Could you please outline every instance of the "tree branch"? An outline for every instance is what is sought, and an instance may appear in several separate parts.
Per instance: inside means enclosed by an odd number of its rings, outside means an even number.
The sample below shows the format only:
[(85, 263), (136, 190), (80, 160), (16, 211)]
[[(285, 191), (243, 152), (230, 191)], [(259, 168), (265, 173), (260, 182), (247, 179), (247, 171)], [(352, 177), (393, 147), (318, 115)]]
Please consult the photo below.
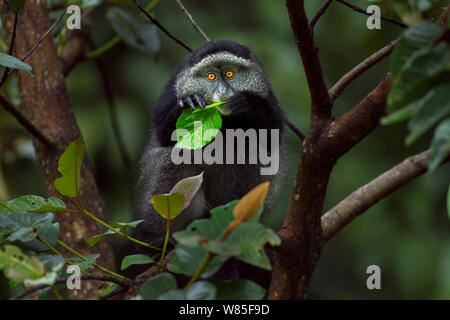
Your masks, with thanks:
[[(39, 139), (33, 137), (32, 141), (37, 157), (37, 161), (43, 174), (43, 179), (49, 191), (49, 196), (58, 196), (52, 182), (60, 175), (58, 171), (58, 160), (61, 154), (70, 143), (81, 136), (73, 111), (66, 87), (61, 62), (57, 55), (56, 48), (51, 35), (47, 9), (45, 1), (27, 0), (24, 8), (21, 12), (17, 27), (17, 37), (14, 50), (16, 54), (22, 52), (32, 52), (29, 57), (29, 63), (33, 69), (34, 79), (23, 71), (17, 71), (17, 79), (21, 102), (20, 110), (24, 117), (28, 119), (55, 144), (56, 148), (50, 148)], [(60, 224), (62, 240), (85, 256), (93, 250), (82, 240), (92, 235), (102, 233), (101, 227), (93, 223), (89, 217), (77, 215), (72, 213), (62, 213), (55, 218)], [(80, 190), (80, 196), (87, 210), (95, 212), (98, 218), (107, 221), (107, 209), (98, 191), (93, 173), (86, 155), (81, 168), (82, 180)], [(109, 269), (114, 269), (114, 251), (109, 241), (102, 241), (95, 249), (101, 256), (98, 262)], [(12, 27), (13, 11), (8, 1), (0, 1), (0, 10), (6, 31), (10, 34)], [(97, 294), (97, 290), (92, 286), (88, 286), (82, 292), (78, 292), (77, 298), (85, 298)], [(68, 208), (72, 207), (71, 202), (65, 199)], [(43, 41), (40, 35), (48, 34)], [(36, 42), (42, 45), (35, 46)]]
[(63, 68), (63, 72), (65, 77), (67, 77), (75, 66), (81, 61), (85, 58), (84, 51), (89, 40), (88, 34), (83, 30), (76, 30), (71, 32), (69, 37), (64, 46), (61, 57)]
[(2, 94), (0, 92), (0, 104), (4, 105), (5, 110), (12, 114), (21, 125), (31, 134), (49, 148), (54, 150), (55, 146), (53, 141), (44, 133), (40, 130), (26, 117), (22, 113), (19, 109)]
[[(52, 31), (59, 23), (65, 15), (66, 14), (66, 10), (63, 11), (63, 12), (50, 28), (43, 34), (27, 52), (23, 58), (20, 60), (23, 62), (33, 53), (35, 49), (39, 47), (39, 46), (48, 36)], [(17, 69), (13, 69), (13, 70), (4, 75), (1, 81), (0, 82), (0, 88), (4, 83)]]
[(318, 146), (320, 153), (337, 159), (348, 151), (379, 126), (380, 119), (385, 115), (386, 101), (388, 95), (391, 87), (391, 83), (389, 74), (384, 76), (375, 89), (374, 89), (354, 107), (344, 115), (330, 123), (328, 127), (322, 133), (321, 138), (322, 144)]
[[(412, 180), (426, 172), (427, 172), (427, 159), (430, 151), (424, 151), (422, 153), (409, 157), (399, 164), (390, 169), (369, 183), (359, 188), (322, 216), (322, 225), (325, 242), (330, 239), (349, 223), (354, 219), (384, 198)], [(450, 160), (450, 155), (443, 161), (446, 162)]]
[(315, 16), (311, 19), (310, 24), (309, 24), (311, 29), (313, 29), (315, 25), (320, 18), (325, 12), (333, 0), (327, 0), (319, 9)]
[(311, 97), (311, 127), (316, 127), (324, 120), (328, 120), (331, 116), (331, 102), (325, 82), (318, 54), (318, 48), (314, 42), (311, 28), (310, 28), (304, 7), (304, 0), (286, 0), (286, 6), (288, 10), (291, 26), (297, 46), (299, 52), (301, 56), (308, 84)]
[[(360, 13), (364, 14), (368, 16), (371, 16), (371, 14), (367, 13), (365, 10), (350, 3), (344, 0), (335, 0), (346, 6)], [(408, 27), (408, 25), (398, 20), (391, 18), (385, 18), (381, 16), (381, 20), (395, 24), (401, 27), (406, 28)]]
[(270, 299), (304, 299), (311, 278), (322, 249), (321, 213), (330, 174), (335, 163), (335, 159), (322, 156), (318, 145), (324, 144), (319, 140), (331, 121), (331, 102), (325, 82), (318, 54), (318, 49), (313, 39), (313, 35), (304, 8), (304, 1), (298, 0), (286, 0), (286, 4), (294, 37), (303, 63), (311, 97), (311, 114), (310, 129), (303, 145), (301, 159), (298, 165), (290, 200), (282, 229), (278, 233), (282, 241), (281, 246), (276, 248), (275, 260), (268, 297)]
[(189, 12), (184, 6), (181, 1), (182, 0), (175, 0), (181, 9), (187, 17), (193, 26), (198, 32), (205, 40), (205, 41), (209, 41), (210, 40), (208, 36), (206, 34), (194, 20), (192, 16)]
[(173, 35), (164, 27), (160, 24), (158, 20), (154, 18), (146, 11), (144, 7), (142, 7), (137, 0), (133, 0), (133, 1), (136, 5), (146, 17), (170, 38), (190, 52), (194, 51), (179, 39), (177, 38)]
[(128, 300), (133, 298), (137, 295), (140, 288), (143, 284), (145, 282), (149, 279), (157, 274), (162, 270), (164, 270), (167, 268), (167, 264), (175, 255), (175, 250), (171, 250), (165, 257), (161, 269), (157, 263), (156, 263), (145, 271), (135, 277), (133, 283), (129, 286), (124, 298), (124, 300)]
[(399, 39), (395, 39), (387, 45), (381, 49), (374, 53), (357, 65), (343, 76), (329, 91), (330, 99), (333, 101), (342, 93), (347, 86), (363, 73), (390, 54), (398, 43)]

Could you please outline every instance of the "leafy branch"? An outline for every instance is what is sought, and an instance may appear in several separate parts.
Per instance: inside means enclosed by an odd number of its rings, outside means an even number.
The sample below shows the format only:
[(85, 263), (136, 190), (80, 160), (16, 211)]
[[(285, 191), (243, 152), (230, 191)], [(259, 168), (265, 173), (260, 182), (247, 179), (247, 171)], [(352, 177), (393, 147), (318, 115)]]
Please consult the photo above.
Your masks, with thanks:
[[(70, 144), (61, 156), (58, 162), (58, 170), (62, 175), (62, 177), (55, 179), (54, 184), (55, 188), (61, 196), (69, 198), (78, 210), (80, 212), (112, 232), (123, 238), (145, 247), (157, 250), (161, 250), (161, 249), (138, 240), (126, 234), (125, 232), (121, 231), (98, 218), (90, 212), (84, 207), (80, 197), (79, 191), (81, 184), (81, 168), (84, 156), (85, 147), (81, 137)], [(78, 204), (71, 199), (75, 197), (78, 199)]]

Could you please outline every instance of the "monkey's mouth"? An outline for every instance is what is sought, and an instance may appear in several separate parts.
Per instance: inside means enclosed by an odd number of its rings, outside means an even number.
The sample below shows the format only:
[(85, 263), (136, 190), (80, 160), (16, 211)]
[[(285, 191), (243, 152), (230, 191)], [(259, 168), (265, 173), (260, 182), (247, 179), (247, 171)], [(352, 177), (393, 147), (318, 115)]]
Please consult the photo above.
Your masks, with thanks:
[(219, 112), (222, 116), (227, 116), (231, 114), (231, 112), (230, 110), (227, 106), (227, 104), (224, 104), (217, 107), (217, 108)]

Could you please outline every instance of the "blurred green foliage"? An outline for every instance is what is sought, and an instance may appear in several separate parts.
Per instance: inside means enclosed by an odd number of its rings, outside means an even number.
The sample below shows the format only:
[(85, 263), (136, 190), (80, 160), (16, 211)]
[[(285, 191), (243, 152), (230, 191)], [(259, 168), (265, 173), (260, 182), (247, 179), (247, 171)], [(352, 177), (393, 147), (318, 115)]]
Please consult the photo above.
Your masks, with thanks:
[[(429, 299), (450, 299), (450, 225), (446, 210), (446, 197), (450, 174), (449, 164), (421, 177), (382, 201), (352, 223), (327, 243), (311, 283), (310, 298)], [(309, 96), (302, 65), (292, 34), (284, 1), (237, 0), (219, 1), (183, 1), (198, 23), (210, 38), (228, 38), (250, 46), (259, 57), (272, 83), (274, 91), (289, 119), (306, 133), (309, 121)], [(94, 61), (87, 60), (79, 64), (67, 78), (67, 85), (74, 109), (100, 189), (108, 207), (111, 221), (128, 221), (132, 219), (132, 175), (124, 168), (112, 130), (100, 75)], [(161, 49), (157, 54), (144, 54), (121, 43), (103, 55), (116, 97), (118, 118), (125, 143), (134, 160), (138, 158), (150, 128), (152, 106), (178, 64), (188, 52), (160, 33)], [(315, 35), (327, 83), (330, 87), (346, 72), (369, 55), (400, 35), (402, 28), (382, 21), (382, 30), (367, 30), (366, 17), (334, 1), (316, 25)], [(332, 207), (358, 187), (368, 182), (408, 156), (428, 148), (431, 138), (431, 132), (410, 146), (405, 147), (406, 124), (401, 123), (378, 129), (342, 158), (336, 165), (330, 180), (324, 211)], [(48, 195), (28, 137), (10, 115), (0, 108), (0, 199), (9, 199), (25, 194)], [(165, 27), (194, 49), (204, 41), (193, 28), (174, 1), (166, 0), (159, 3), (152, 12)], [(387, 58), (352, 83), (335, 103), (334, 116), (339, 116), (351, 108), (371, 90), (388, 70)], [(113, 38), (115, 33), (106, 16), (107, 10), (116, 4), (105, 2), (82, 20), (83, 25), (90, 27), (96, 49)], [(297, 164), (301, 142), (292, 132), (287, 131), (286, 138), (289, 149), (292, 179), (286, 183), (284, 197), (279, 206), (280, 218), (272, 223), (280, 225), (286, 209), (295, 168)], [(366, 287), (366, 268), (372, 264), (380, 265), (382, 274), (381, 290), (369, 291)], [(306, 0), (307, 10), (311, 18), (323, 1)], [(4, 88), (15, 102), (18, 96), (13, 78)], [(350, 1), (365, 9), (368, 1)]]

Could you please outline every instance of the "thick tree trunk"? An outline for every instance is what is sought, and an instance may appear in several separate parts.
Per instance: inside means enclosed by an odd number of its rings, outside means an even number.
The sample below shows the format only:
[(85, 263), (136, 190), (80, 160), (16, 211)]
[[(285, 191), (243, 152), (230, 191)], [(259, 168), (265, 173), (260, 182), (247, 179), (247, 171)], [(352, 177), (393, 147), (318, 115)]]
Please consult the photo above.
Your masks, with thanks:
[[(41, 44), (26, 61), (33, 69), (34, 78), (23, 72), (18, 72), (18, 83), (21, 100), (21, 112), (54, 143), (55, 148), (48, 147), (34, 137), (33, 142), (44, 179), (49, 191), (49, 196), (58, 196), (53, 185), (54, 179), (60, 176), (57, 170), (59, 157), (67, 146), (81, 135), (74, 116), (66, 88), (61, 62), (57, 55), (51, 34)], [(24, 9), (19, 13), (17, 28), (17, 37), (15, 42), (14, 55), (19, 58), (23, 57), (29, 50), (49, 28), (49, 22), (46, 1), (28, 0)], [(87, 237), (104, 232), (97, 224), (82, 214), (66, 213), (58, 213), (55, 218), (61, 225), (60, 238), (69, 245), (83, 254), (89, 254), (93, 250), (84, 242)], [(85, 207), (99, 218), (104, 220), (106, 216), (105, 204), (99, 194), (90, 165), (86, 156), (82, 169), (82, 175), (81, 198)], [(112, 269), (114, 265), (114, 257), (111, 244), (104, 240), (95, 247), (95, 253), (100, 253), (101, 257), (97, 262)], [(13, 26), (14, 13), (6, 0), (0, 0), (0, 10), (5, 26), (10, 34)], [(84, 298), (91, 296), (95, 293), (94, 283), (83, 282), (81, 291), (74, 292), (73, 297)], [(66, 201), (67, 207), (71, 207), (70, 202)]]

